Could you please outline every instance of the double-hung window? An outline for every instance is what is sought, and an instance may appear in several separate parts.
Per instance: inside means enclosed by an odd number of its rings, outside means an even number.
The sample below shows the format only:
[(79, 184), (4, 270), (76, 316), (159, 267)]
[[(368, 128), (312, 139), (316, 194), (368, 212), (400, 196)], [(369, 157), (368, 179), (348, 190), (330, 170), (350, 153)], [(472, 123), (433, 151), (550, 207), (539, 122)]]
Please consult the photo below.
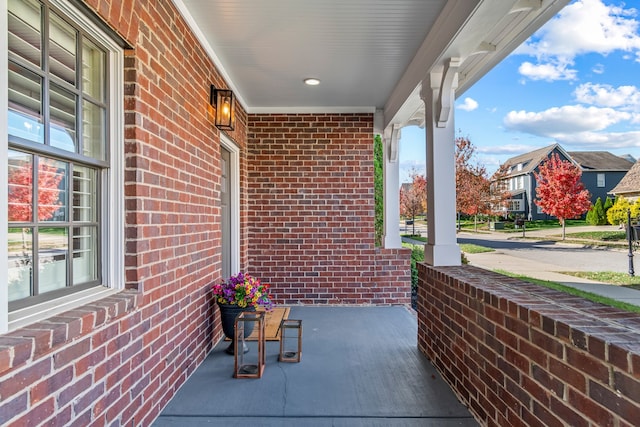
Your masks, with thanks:
[(7, 73), (5, 118), (7, 137), (6, 157), (2, 160), (6, 165), (6, 194), (7, 216), (6, 243), (8, 264), (6, 297), (10, 311), (69, 296), (98, 286), (121, 287), (122, 274), (115, 271), (122, 268), (122, 212), (122, 92), (122, 50), (82, 14), (67, 3), (32, 0), (7, 0)]

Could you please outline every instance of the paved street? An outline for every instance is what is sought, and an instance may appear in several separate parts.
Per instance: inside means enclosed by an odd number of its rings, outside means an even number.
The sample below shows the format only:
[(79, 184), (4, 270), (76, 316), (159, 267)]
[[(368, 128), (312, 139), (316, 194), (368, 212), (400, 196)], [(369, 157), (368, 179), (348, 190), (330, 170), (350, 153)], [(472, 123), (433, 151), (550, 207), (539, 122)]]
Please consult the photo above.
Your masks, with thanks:
[[(560, 235), (560, 230), (553, 230), (546, 233), (525, 233), (528, 239), (521, 239), (522, 233), (472, 233), (462, 232), (458, 234), (458, 243), (471, 243), (496, 249), (496, 252), (487, 253), (495, 257), (507, 255), (519, 259), (522, 264), (534, 261), (539, 264), (549, 264), (549, 271), (611, 271), (623, 273), (628, 273), (628, 251), (619, 249), (590, 248), (583, 245), (558, 242), (545, 237), (550, 234)], [(633, 259), (637, 258), (640, 268), (640, 253), (636, 253)], [(572, 228), (571, 232), (579, 231)]]

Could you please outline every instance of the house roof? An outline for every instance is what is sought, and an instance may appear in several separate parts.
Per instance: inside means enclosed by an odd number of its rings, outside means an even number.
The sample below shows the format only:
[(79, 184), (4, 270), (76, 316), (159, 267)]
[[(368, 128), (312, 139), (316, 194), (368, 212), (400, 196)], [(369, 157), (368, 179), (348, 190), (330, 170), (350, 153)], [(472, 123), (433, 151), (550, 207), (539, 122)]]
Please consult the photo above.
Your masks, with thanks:
[(602, 171), (629, 171), (633, 165), (627, 158), (623, 158), (606, 151), (573, 151), (568, 153), (581, 167), (583, 170)]
[[(377, 126), (385, 128), (390, 124), (419, 124), (424, 122), (424, 104), (420, 97), (422, 81), (431, 75), (437, 79), (437, 73), (448, 74), (453, 63), (457, 82), (456, 97), (461, 95), (565, 6), (570, 0), (551, 0), (542, 2), (479, 0), (361, 0), (355, 1), (333, 0), (172, 0), (211, 58), (225, 81), (211, 82), (232, 89), (241, 105), (250, 113), (380, 112)], [(314, 77), (321, 81), (320, 86), (310, 87), (303, 84), (303, 78)], [(448, 105), (450, 100), (443, 98), (438, 101)]]
[[(549, 157), (550, 153), (556, 149), (563, 151), (559, 144), (554, 144), (549, 146), (516, 156), (509, 159), (504, 163), (504, 167), (513, 169), (507, 176), (513, 176), (531, 173), (542, 161)], [(517, 170), (518, 164), (522, 165), (521, 169)]]
[(633, 193), (640, 193), (640, 160), (634, 163), (630, 169), (621, 180), (610, 192), (615, 195), (623, 195)]

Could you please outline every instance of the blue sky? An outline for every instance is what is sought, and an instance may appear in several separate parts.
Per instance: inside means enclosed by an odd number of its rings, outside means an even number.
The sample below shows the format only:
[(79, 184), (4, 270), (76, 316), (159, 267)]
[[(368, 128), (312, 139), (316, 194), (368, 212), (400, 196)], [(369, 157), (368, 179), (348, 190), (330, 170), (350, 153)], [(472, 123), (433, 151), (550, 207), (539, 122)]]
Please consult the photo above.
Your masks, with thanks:
[[(568, 151), (609, 151), (618, 155), (631, 154), (635, 159), (640, 159), (640, 1), (574, 0), (527, 41), (466, 92), (457, 96), (455, 115), (456, 135), (468, 137), (476, 147), (476, 163), (485, 165), (490, 174), (508, 158), (558, 142)], [(416, 127), (402, 128), (400, 147), (400, 182), (408, 181), (409, 171), (414, 167), (420, 174), (425, 172), (425, 131)]]

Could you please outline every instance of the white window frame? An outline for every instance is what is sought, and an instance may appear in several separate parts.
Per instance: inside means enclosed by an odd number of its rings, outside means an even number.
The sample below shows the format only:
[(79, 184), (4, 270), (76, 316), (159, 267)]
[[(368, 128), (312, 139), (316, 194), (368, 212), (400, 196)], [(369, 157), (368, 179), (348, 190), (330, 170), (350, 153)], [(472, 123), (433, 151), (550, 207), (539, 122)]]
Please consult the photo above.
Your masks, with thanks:
[(509, 201), (509, 211), (516, 212), (522, 211), (522, 200), (518, 199), (512, 199), (510, 200)]
[(597, 180), (597, 184), (596, 184), (598, 188), (602, 188), (606, 186), (606, 177), (605, 173), (597, 173), (597, 177), (596, 175)]
[[(103, 199), (101, 217), (103, 221), (101, 225), (102, 241), (100, 266), (104, 285), (85, 290), (9, 313), (8, 290), (5, 282), (0, 288), (0, 334), (9, 331), (112, 294), (124, 288), (125, 274), (124, 251), (125, 251), (124, 176), (124, 51), (112, 38), (99, 28), (85, 15), (67, 1), (59, 0), (49, 0), (50, 4), (85, 30), (107, 50), (109, 83), (109, 137), (109, 145), (110, 167), (102, 172), (101, 179), (104, 194), (109, 195)], [(3, 135), (0, 139), (0, 163), (4, 172), (0, 174), (0, 206), (8, 206), (8, 179), (6, 171), (8, 166), (8, 72), (0, 72), (0, 131)], [(8, 63), (8, 51), (7, 20), (8, 12), (7, 1), (0, 0), (0, 65), (6, 68)], [(0, 257), (6, 275), (8, 251), (8, 218), (6, 208), (0, 210)]]
[(231, 139), (221, 132), (220, 137), (221, 146), (230, 152), (229, 179), (229, 184), (231, 191), (231, 197), (229, 201), (231, 215), (230, 219), (231, 237), (231, 248), (230, 252), (231, 258), (231, 271), (236, 272), (240, 271), (240, 204), (240, 149)]

